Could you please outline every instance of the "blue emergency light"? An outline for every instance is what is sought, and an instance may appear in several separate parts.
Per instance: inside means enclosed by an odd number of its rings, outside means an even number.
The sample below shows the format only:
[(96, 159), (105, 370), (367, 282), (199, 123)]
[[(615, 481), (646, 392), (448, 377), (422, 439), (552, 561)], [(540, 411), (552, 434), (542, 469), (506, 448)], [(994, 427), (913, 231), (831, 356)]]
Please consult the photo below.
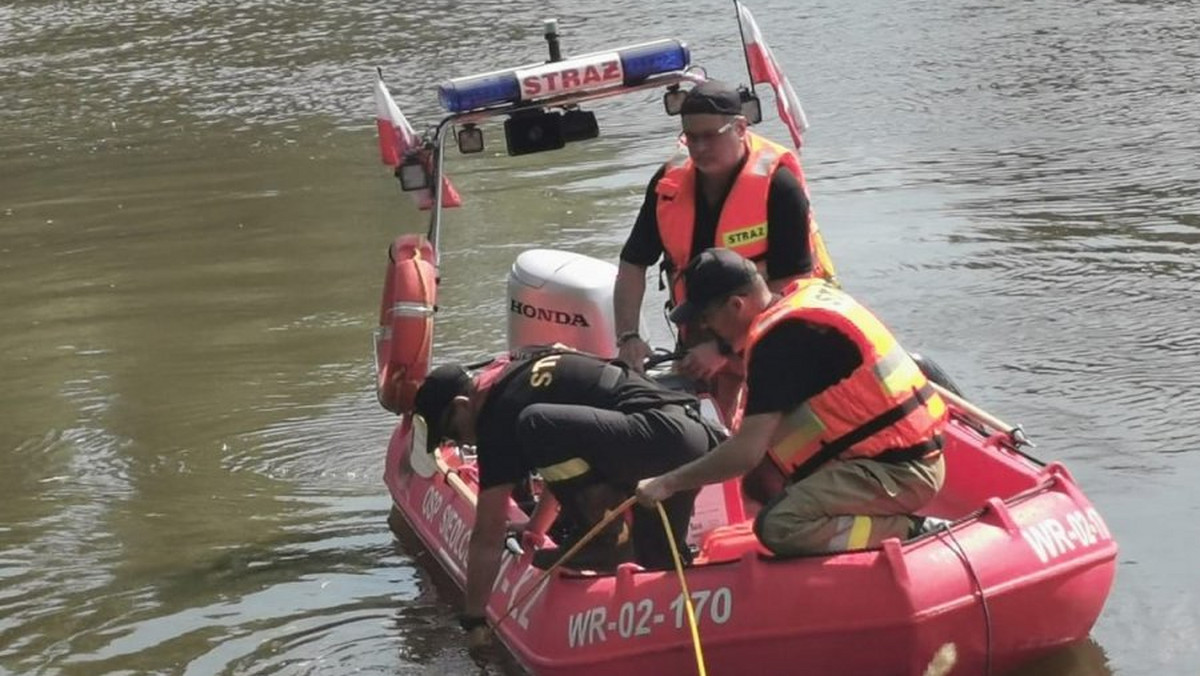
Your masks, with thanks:
[[(556, 63), (573, 64), (583, 69), (592, 61), (600, 62), (614, 53), (604, 52), (569, 58), (565, 61), (533, 65), (521, 68), (453, 79), (438, 85), (438, 95), (441, 106), (451, 113), (460, 113), (497, 105), (544, 98), (561, 93), (547, 90), (542, 96), (523, 94), (518, 71), (554, 70)], [(634, 85), (653, 75), (683, 70), (690, 65), (690, 51), (683, 41), (665, 39), (627, 47), (616, 51), (622, 71), (622, 85)], [(572, 92), (593, 87), (585, 83), (573, 86)], [(610, 86), (613, 82), (599, 82), (594, 86)]]
[(438, 86), (438, 98), (443, 108), (452, 113), (458, 113), (483, 108), (492, 105), (520, 101), (520, 84), (513, 70), (494, 73), (453, 79)]
[(618, 51), (624, 73), (624, 84), (629, 85), (636, 84), (653, 75), (675, 71), (682, 71), (690, 65), (690, 52), (685, 42), (674, 40), (660, 40), (628, 47)]

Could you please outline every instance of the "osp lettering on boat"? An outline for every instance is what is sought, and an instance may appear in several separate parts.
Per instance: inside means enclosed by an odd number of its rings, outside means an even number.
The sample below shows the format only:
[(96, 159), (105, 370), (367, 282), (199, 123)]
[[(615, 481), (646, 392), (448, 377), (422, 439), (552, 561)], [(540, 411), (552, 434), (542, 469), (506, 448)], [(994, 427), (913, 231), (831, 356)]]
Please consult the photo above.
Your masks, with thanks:
[(527, 69), (517, 69), (515, 73), (521, 85), (521, 97), (526, 100), (570, 93), (576, 91), (623, 83), (624, 75), (619, 55), (615, 52), (578, 59), (569, 59)]
[[(654, 599), (647, 598), (623, 602), (610, 616), (608, 606), (597, 606), (569, 615), (567, 623), (568, 645), (572, 648), (605, 642), (611, 638), (620, 639), (638, 638), (663, 631), (686, 631), (688, 626), (687, 605), (682, 594), (677, 594), (664, 610), (656, 604)], [(724, 624), (731, 619), (733, 611), (733, 595), (730, 588), (722, 586), (715, 589), (698, 589), (691, 592), (692, 605), (699, 624)]]
[(550, 322), (562, 325), (590, 328), (590, 324), (582, 313), (574, 313), (548, 308), (539, 307), (514, 299), (510, 305), (510, 313), (519, 314), (527, 318)]
[(1090, 547), (1100, 542), (1111, 540), (1111, 535), (1106, 525), (1094, 508), (1090, 508), (1085, 511), (1075, 510), (1060, 518), (1050, 517), (1021, 528), (1022, 537), (1034, 552), (1040, 562), (1044, 564), (1069, 552)]
[(452, 509), (444, 509), (439, 526), (439, 534), (459, 563), (465, 564), (467, 556), (467, 550), (469, 541), (470, 531), (466, 523), (456, 510)]
[(465, 521), (452, 506), (448, 506), (444, 496), (439, 493), (435, 485), (430, 485), (422, 499), (421, 506), (421, 514), (434, 528), (446, 546), (448, 556), (454, 559), (453, 563), (462, 567), (466, 562), (470, 531)]
[(437, 491), (432, 484), (427, 489), (422, 499), (421, 506), (421, 512), (423, 517), (432, 523), (434, 518), (441, 510), (445, 503), (445, 498)]

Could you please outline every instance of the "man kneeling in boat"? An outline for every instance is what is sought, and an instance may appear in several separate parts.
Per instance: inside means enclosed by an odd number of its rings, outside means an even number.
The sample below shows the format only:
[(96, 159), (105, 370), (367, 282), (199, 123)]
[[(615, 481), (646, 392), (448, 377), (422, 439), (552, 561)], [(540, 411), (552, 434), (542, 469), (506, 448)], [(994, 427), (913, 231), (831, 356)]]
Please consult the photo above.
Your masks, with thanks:
[[(632, 494), (638, 480), (664, 472), (700, 457), (719, 442), (719, 432), (700, 418), (697, 400), (689, 394), (668, 390), (626, 366), (568, 350), (544, 349), (531, 356), (500, 359), (474, 376), (456, 364), (435, 367), (416, 394), (415, 411), (426, 420), (431, 451), (445, 439), (476, 446), (479, 486), (475, 523), (469, 544), (465, 617), (481, 618), (499, 568), (506, 529), (506, 505), (514, 488), (536, 470), (569, 517), (585, 531)], [(610, 571), (623, 562), (635, 559), (645, 567), (666, 568), (673, 564), (668, 541), (656, 512), (635, 507), (632, 530), (618, 518), (567, 563), (571, 567)], [(663, 501), (677, 542), (683, 544), (697, 491), (689, 490)], [(536, 551), (534, 564), (548, 568), (566, 549)]]
[(746, 474), (768, 455), (788, 481), (759, 511), (754, 526), (759, 540), (774, 553), (784, 556), (834, 552), (875, 547), (889, 537), (913, 537), (933, 523), (911, 515), (932, 500), (945, 481), (941, 434), (946, 420), (946, 407), (913, 360), (878, 319), (846, 293), (819, 279), (797, 280), (780, 296), (772, 294), (752, 262), (727, 249), (709, 249), (692, 260), (684, 272), (688, 300), (672, 312), (671, 321), (682, 322), (698, 318), (747, 361), (747, 387), (735, 434), (706, 456), (639, 485), (638, 498), (645, 506), (670, 498), (673, 494)]

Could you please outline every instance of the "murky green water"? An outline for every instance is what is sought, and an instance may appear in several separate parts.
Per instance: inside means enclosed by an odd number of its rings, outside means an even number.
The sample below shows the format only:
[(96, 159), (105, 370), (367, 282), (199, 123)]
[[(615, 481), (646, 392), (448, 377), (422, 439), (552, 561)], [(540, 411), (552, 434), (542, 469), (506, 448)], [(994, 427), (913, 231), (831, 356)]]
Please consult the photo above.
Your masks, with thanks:
[[(450, 601), (385, 528), (388, 495), (381, 481), (383, 450), (393, 420), (374, 403), (369, 342), (389, 238), (425, 226), (377, 160), (370, 86), (377, 65), (412, 119), (432, 123), (438, 79), (543, 58), (540, 18), (557, 16), (569, 53), (671, 36), (685, 39), (714, 76), (744, 80), (731, 7), (725, 2), (520, 5), (478, 2), (73, 1), (0, 1), (0, 588), (0, 673), (39, 674), (456, 674), (468, 671)], [(1200, 303), (1200, 42), (1200, 16), (1190, 2), (791, 2), (759, 0), (750, 4), (792, 78), (813, 124), (804, 157), (816, 207), (846, 285), (894, 327), (908, 346), (936, 357), (975, 399), (1005, 419), (1024, 423), (1044, 459), (1065, 461), (1108, 521), (1122, 547), (1117, 585), (1092, 639), (1029, 670), (1031, 674), (1151, 674), (1200, 672), (1200, 577), (1187, 551), (1200, 535), (1200, 501), (1192, 485), (1200, 470)], [(572, 248), (614, 261), (649, 176), (669, 150), (675, 124), (649, 95), (599, 107), (604, 137), (539, 157), (451, 157), (453, 176), (468, 201), (445, 229), (439, 348), (449, 356), (479, 355), (504, 344), (500, 283), (516, 253), (534, 245)], [(765, 131), (786, 139), (772, 111)]]

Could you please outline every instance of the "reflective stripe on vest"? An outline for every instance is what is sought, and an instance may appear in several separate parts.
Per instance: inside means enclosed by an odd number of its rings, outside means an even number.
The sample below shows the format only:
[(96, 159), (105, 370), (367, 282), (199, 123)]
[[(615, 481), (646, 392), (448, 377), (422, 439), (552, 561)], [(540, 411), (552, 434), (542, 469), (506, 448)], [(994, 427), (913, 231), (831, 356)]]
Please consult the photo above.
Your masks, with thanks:
[(798, 319), (835, 330), (853, 340), (864, 360), (847, 378), (814, 396), (784, 417), (774, 438), (769, 454), (786, 475), (796, 477), (816, 469), (809, 461), (818, 457), (817, 464), (832, 457), (876, 457), (898, 452), (914, 458), (941, 446), (935, 442), (946, 417), (945, 401), (935, 392), (917, 365), (877, 318), (851, 297), (821, 280), (798, 280), (787, 289), (787, 295), (760, 315), (750, 330), (746, 353), (747, 363), (752, 357), (754, 344), (781, 320)]
[[(804, 193), (808, 194), (805, 178), (797, 156), (790, 150), (753, 133), (746, 133), (747, 157), (722, 207), (712, 246), (729, 248), (747, 258), (757, 261), (764, 276), (768, 237), (767, 200), (771, 180), (780, 165), (786, 166), (797, 178)], [(680, 272), (687, 265), (691, 253), (695, 226), (696, 174), (693, 163), (686, 153), (685, 147), (666, 163), (656, 187), (657, 205), (656, 214), (659, 232), (665, 254), (666, 266), (671, 276), (672, 301), (677, 304), (684, 299), (684, 291)], [(810, 251), (813, 267), (812, 275), (833, 280), (833, 267), (810, 210), (808, 221)]]

